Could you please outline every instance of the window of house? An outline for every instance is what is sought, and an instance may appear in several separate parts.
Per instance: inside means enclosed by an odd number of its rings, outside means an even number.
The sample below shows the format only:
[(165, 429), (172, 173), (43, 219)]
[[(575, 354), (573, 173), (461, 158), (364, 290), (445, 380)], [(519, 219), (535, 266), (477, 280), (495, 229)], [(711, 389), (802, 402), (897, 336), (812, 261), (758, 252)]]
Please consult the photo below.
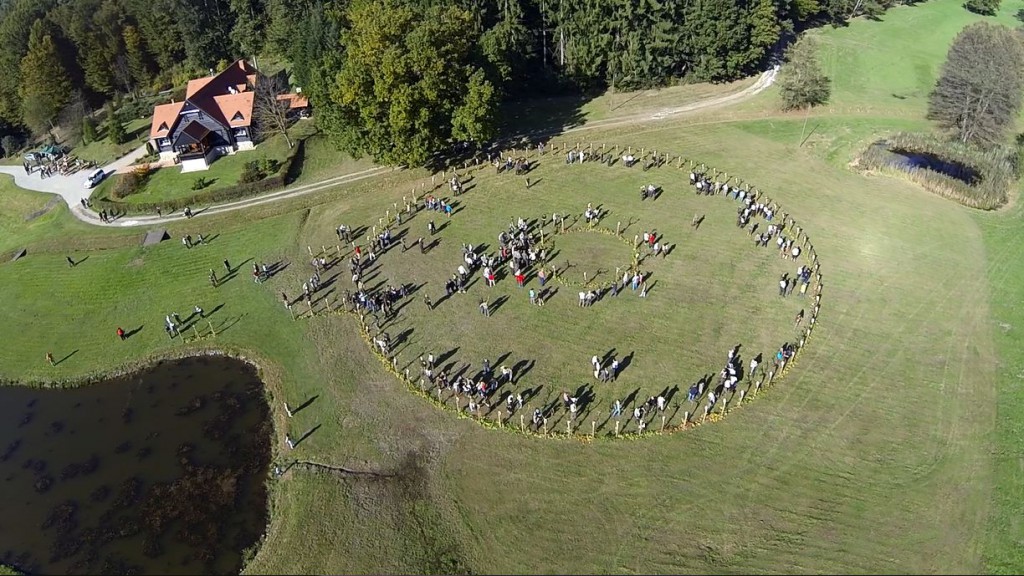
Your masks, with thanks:
[(244, 118), (243, 114), (239, 111), (237, 111), (232, 117), (231, 121), (239, 121), (244, 120)]

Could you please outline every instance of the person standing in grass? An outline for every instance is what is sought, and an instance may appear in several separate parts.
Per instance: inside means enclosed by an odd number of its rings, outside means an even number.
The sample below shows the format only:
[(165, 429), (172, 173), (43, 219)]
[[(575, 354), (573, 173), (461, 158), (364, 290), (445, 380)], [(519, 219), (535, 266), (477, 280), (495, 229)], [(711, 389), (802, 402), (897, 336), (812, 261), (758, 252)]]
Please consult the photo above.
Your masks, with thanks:
[(54, 358), (51, 352), (47, 352), (45, 356), (46, 360), (49, 364), (51, 367), (56, 365), (55, 364)]
[(69, 256), (65, 258), (70, 268), (71, 267), (75, 267), (76, 264), (73, 259)]

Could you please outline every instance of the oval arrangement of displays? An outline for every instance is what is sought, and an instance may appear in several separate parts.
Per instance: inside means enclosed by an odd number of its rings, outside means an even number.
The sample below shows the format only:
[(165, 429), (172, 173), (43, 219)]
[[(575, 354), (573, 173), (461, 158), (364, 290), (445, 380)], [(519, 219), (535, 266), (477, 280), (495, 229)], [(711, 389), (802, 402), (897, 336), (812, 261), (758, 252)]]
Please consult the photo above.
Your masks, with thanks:
[[(322, 250), (339, 262), (348, 257), (353, 283), (340, 297), (322, 299), (323, 309), (310, 304), (306, 318), (355, 314), (363, 338), (387, 370), (414, 392), (442, 408), (491, 428), (542, 437), (627, 438), (678, 431), (718, 420), (784, 378), (796, 364), (815, 327), (820, 308), (822, 278), (818, 256), (805, 231), (766, 194), (736, 178), (681, 157), (629, 147), (559, 143), (487, 153), (467, 160), (459, 170), (439, 174), (384, 210), (374, 226), (339, 226), (339, 246)], [(707, 325), (722, 313), (700, 309), (700, 303), (716, 297), (733, 309), (738, 302), (767, 316), (787, 307), (785, 326), (748, 354), (741, 340), (729, 345), (718, 364), (703, 349), (690, 352), (708, 371), (701, 377), (680, 383), (663, 340), (707, 347), (700, 337), (680, 337), (679, 324)], [(631, 192), (595, 198), (584, 206), (550, 209), (570, 199), (565, 187), (603, 187), (630, 186)], [(741, 244), (758, 250), (745, 261), (715, 260)], [(496, 349), (473, 365), (458, 360), (460, 350)], [(579, 358), (588, 335), (605, 343), (601, 354)], [(380, 261), (398, 261), (390, 277), (413, 276), (413, 283), (391, 281)], [(693, 300), (651, 305), (651, 320), (642, 318), (648, 301), (679, 297)], [(425, 281), (418, 277), (450, 264), (451, 276)], [(634, 350), (626, 354), (606, 342), (612, 332)], [(553, 181), (568, 169), (580, 171), (568, 184)], [(547, 355), (544, 377), (535, 377), (536, 358)], [(621, 252), (579, 242), (604, 242), (627, 248)], [(637, 354), (648, 355), (646, 368), (636, 372)], [(684, 322), (664, 317), (690, 308)], [(702, 270), (716, 274), (712, 281), (695, 278)], [(644, 211), (659, 227), (632, 215)], [(461, 261), (453, 261), (455, 243), (461, 244)], [(705, 339), (721, 342), (717, 327)], [(414, 241), (413, 226), (428, 232)], [(504, 230), (498, 211), (509, 211)], [(770, 268), (784, 266), (776, 281)], [(698, 243), (705, 238), (714, 248), (702, 249)], [(735, 276), (737, 286), (721, 286)]]

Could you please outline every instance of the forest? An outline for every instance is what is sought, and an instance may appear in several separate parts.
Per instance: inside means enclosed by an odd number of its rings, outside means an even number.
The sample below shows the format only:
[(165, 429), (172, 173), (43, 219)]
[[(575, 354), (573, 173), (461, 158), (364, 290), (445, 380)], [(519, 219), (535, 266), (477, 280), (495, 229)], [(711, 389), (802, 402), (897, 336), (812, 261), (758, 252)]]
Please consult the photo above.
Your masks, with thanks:
[[(171, 89), (240, 57), (287, 67), (291, 84), (304, 89), (317, 112), (318, 125), (342, 147), (394, 162), (422, 160), (429, 148), (449, 139), (485, 140), (493, 131), (493, 117), (497, 104), (532, 96), (608, 89), (639, 89), (681, 82), (728, 81), (763, 70), (804, 27), (841, 24), (858, 15), (878, 16), (895, 0), (359, 0), (0, 0), (0, 134), (7, 147), (80, 119), (112, 101), (121, 102)], [(389, 150), (389, 141), (409, 142), (404, 150)]]

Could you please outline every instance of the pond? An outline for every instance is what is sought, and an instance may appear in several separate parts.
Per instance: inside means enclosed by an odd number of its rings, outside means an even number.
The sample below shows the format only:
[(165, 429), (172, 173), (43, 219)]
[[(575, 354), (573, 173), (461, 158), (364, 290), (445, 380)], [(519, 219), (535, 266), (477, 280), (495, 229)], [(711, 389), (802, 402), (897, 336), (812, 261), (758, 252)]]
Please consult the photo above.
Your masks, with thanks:
[(14, 386), (0, 388), (0, 562), (31, 573), (236, 573), (242, 568), (243, 552), (257, 543), (265, 528), (267, 513), (265, 482), (268, 474), (272, 428), (262, 386), (254, 368), (242, 362), (224, 357), (199, 357), (161, 363), (133, 375), (72, 389), (38, 389)]
[(929, 170), (961, 181), (972, 186), (980, 183), (982, 176), (975, 168), (961, 163), (945, 159), (931, 153), (916, 151), (910, 151), (895, 147), (891, 147), (887, 142), (875, 142), (872, 147), (886, 153), (890, 166), (904, 170), (909, 170), (917, 168)]

